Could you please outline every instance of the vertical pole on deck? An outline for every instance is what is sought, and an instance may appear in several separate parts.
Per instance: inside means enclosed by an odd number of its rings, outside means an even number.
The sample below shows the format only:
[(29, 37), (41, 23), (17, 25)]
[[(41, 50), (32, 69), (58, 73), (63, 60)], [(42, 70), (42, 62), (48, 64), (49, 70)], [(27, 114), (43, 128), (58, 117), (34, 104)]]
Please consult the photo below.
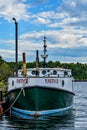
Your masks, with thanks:
[(15, 69), (16, 73), (16, 76), (18, 76), (18, 24), (15, 18), (12, 19), (15, 21), (15, 65), (16, 63), (15, 67), (16, 71)]

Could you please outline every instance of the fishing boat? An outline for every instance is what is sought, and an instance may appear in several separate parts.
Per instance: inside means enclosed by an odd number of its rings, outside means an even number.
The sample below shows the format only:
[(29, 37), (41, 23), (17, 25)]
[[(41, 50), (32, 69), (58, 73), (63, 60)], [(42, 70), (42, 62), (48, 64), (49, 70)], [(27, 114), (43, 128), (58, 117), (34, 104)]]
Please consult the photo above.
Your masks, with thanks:
[(46, 37), (44, 37), (44, 46), (43, 44), (44, 50), (44, 54), (40, 56), (43, 58), (44, 62), (43, 62), (44, 64), (42, 68), (39, 67), (39, 62), (38, 49), (36, 52), (36, 67), (34, 68), (27, 68), (26, 70), (26, 62), (25, 53), (23, 53), (23, 69), (19, 70), (18, 71), (18, 76), (10, 77), (9, 77), (8, 81), (9, 85), (8, 86), (8, 98), (10, 103), (11, 109), (12, 114), (17, 115), (23, 117), (29, 118), (30, 116), (33, 117), (48, 116), (46, 115), (53, 116), (56, 114), (58, 116), (60, 116), (68, 114), (68, 112), (72, 110), (73, 106), (74, 91), (73, 88), (73, 79), (72, 74), (70, 69), (59, 68), (59, 67), (54, 68), (50, 68), (46, 66), (46, 59), (48, 56), (46, 53), (47, 49), (46, 51), (47, 44), (46, 46)]

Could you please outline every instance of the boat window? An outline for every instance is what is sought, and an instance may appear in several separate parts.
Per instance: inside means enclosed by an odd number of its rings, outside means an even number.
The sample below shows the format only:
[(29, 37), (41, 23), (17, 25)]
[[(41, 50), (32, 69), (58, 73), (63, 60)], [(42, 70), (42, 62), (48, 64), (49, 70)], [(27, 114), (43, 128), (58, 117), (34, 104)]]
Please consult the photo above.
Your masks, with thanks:
[(12, 81), (12, 86), (14, 86), (14, 81)]
[(46, 70), (43, 70), (42, 73), (44, 76), (46, 74)]
[(68, 75), (68, 72), (66, 71), (64, 71), (64, 76)]
[(55, 69), (53, 72), (53, 75), (57, 75), (57, 71)]
[(64, 80), (62, 80), (62, 88), (64, 85)]
[(50, 72), (50, 70), (47, 70), (47, 72)]
[(34, 69), (31, 73), (33, 74), (31, 75), (35, 75), (36, 73), (36, 71)]

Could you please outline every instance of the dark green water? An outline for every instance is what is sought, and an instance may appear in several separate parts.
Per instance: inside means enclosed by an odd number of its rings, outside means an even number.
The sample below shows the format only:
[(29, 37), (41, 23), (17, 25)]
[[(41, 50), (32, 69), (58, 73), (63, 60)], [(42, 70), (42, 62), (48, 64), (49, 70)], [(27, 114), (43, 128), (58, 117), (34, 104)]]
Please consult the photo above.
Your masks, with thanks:
[(45, 119), (39, 120), (41, 119), (36, 119), (36, 118), (32, 120), (32, 119), (27, 120), (18, 118), (14, 116), (10, 115), (5, 115), (1, 117), (0, 118), (0, 130), (87, 130), (87, 83), (83, 82), (82, 83), (78, 82), (79, 83), (74, 83), (74, 87), (75, 93), (76, 94), (74, 100), (74, 106), (71, 114), (67, 116), (63, 117), (48, 117)]

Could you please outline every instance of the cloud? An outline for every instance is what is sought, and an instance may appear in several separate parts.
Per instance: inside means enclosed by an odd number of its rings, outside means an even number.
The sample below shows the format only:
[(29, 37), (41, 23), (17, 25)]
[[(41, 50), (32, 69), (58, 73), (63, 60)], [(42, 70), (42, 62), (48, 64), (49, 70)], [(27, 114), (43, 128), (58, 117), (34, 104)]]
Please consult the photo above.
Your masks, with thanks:
[[(2, 17), (7, 20), (9, 20), (13, 17), (17, 18), (18, 21), (19, 19), (19, 23), (20, 25), (20, 20), (25, 20), (29, 19), (29, 25), (26, 27), (31, 26), (32, 30), (30, 33), (29, 31), (23, 34), (20, 34), (19, 39), (19, 59), (21, 59), (21, 53), (24, 51), (26, 51), (28, 55), (28, 57), (32, 57), (36, 55), (34, 53), (36, 49), (43, 50), (43, 37), (45, 33), (47, 37), (48, 52), (51, 56), (51, 57), (55, 56), (56, 57), (52, 59), (57, 59), (58, 56), (62, 56), (66, 57), (71, 60), (76, 57), (79, 58), (80, 58), (81, 55), (81, 62), (82, 60), (82, 56), (85, 61), (84, 57), (86, 56), (87, 48), (87, 0), (63, 0), (62, 4), (61, 4), (57, 6), (56, 2), (52, 2), (55, 3), (55, 9), (51, 8), (47, 11), (48, 3), (51, 1), (47, 0), (43, 0), (45, 1), (39, 0), (33, 0), (35, 1), (29, 0), (31, 1), (25, 0), (3, 0), (5, 1), (0, 0), (0, 17)], [(3, 50), (1, 51), (3, 56), (6, 58), (7, 56), (11, 59), (14, 55), (12, 51), (14, 48), (14, 40), (2, 40), (0, 43), (5, 43), (6, 48), (7, 47), (7, 51), (5, 53), (5, 50), (1, 47)], [(43, 24), (47, 25), (46, 26), (46, 33), (43, 29)], [(50, 3), (49, 6), (51, 7), (52, 3)], [(41, 11), (41, 9), (42, 7), (43, 9), (43, 11)], [(36, 31), (32, 31), (35, 29), (36, 29)], [(37, 10), (34, 9), (38, 8), (37, 9)], [(46, 10), (44, 10), (45, 7)], [(10, 47), (10, 50), (8, 50), (9, 49)]]
[(44, 33), (44, 31), (38, 31), (40, 32), (34, 31), (32, 31), (32, 32), (20, 35), (20, 37), (19, 38), (23, 40), (29, 39), (30, 40), (34, 41), (35, 38), (36, 40), (42, 37)]
[[(61, 48), (75, 48), (83, 46), (86, 47), (87, 45), (87, 38), (86, 36), (87, 32), (86, 30), (82, 30), (70, 28), (66, 29), (60, 30), (47, 30), (46, 33), (47, 38), (47, 42), (49, 45), (49, 47), (54, 48), (60, 47)], [(37, 42), (35, 43), (40, 42), (38, 43), (42, 42), (43, 38), (45, 32), (43, 31), (38, 31), (40, 32), (32, 31), (34, 32), (23, 34), (20, 36), (21, 41), (22, 40), (26, 40), (26, 39), (33, 42), (33, 43)]]
[(57, 24), (61, 22), (64, 18), (66, 18), (67, 13), (66, 15), (66, 13), (62, 13), (61, 11), (61, 13), (53, 11), (44, 11), (40, 12), (36, 14), (34, 14), (32, 15), (33, 21), (32, 23), (37, 24), (35, 23), (40, 24), (45, 24), (49, 26), (50, 27), (52, 27), (52, 24)]
[(51, 21), (48, 19), (46, 19), (42, 17), (38, 17), (31, 23), (38, 24), (49, 24)]
[[(82, 58), (86, 57), (87, 49), (87, 44), (86, 39), (87, 37), (83, 37), (81, 32), (78, 29), (77, 33), (73, 28), (70, 33), (70, 30), (68, 29), (64, 29), (66, 30), (59, 30), (61, 31), (56, 30), (50, 31), (52, 30), (49, 30), (45, 33), (47, 33), (47, 54), (49, 55), (48, 60), (54, 60), (52, 61), (58, 60), (58, 57), (63, 57), (63, 60), (66, 59), (69, 61), (69, 57), (71, 57), (70, 60), (75, 61), (76, 57), (78, 59), (81, 55), (81, 60), (82, 62)], [(27, 57), (27, 61), (31, 61), (35, 59), (36, 50), (38, 49), (40, 52), (41, 55), (43, 52), (43, 31), (38, 32), (38, 33), (34, 31), (34, 32), (24, 34), (20, 35), (18, 43), (18, 49), (19, 57), (18, 55), (19, 60), (22, 60), (22, 53), (25, 52), (26, 52)], [(14, 40), (5, 40), (7, 41), (1, 40), (0, 43), (5, 43), (5, 45), (9, 45), (7, 47), (7, 49), (3, 49), (3, 47), (0, 51), (1, 56), (6, 59), (14, 59), (15, 55), (15, 49)], [(83, 33), (86, 34), (87, 32), (83, 30)], [(79, 60), (80, 62), (80, 59)]]
[(0, 17), (2, 17), (7, 20), (11, 20), (14, 16), (17, 20), (24, 19), (28, 19), (29, 18), (29, 14), (28, 14), (27, 10), (29, 6), (23, 2), (26, 2), (26, 0), (19, 0), (21, 1), (17, 0), (3, 0), (5, 1), (0, 0)]
[(85, 28), (86, 26), (87, 28), (87, 23), (86, 25), (87, 21), (87, 1), (85, 0), (79, 0), (81, 1), (75, 0), (63, 0), (63, 2), (61, 6), (60, 5), (60, 9), (59, 7), (58, 10), (61, 14), (62, 13), (66, 14), (66, 23), (65, 24), (69, 26), (74, 26), (72, 27), (79, 26), (80, 27), (81, 26)]
[(0, 55), (5, 59), (10, 59), (14, 61), (15, 55), (14, 57), (15, 54), (13, 50), (1, 49), (0, 50)]

